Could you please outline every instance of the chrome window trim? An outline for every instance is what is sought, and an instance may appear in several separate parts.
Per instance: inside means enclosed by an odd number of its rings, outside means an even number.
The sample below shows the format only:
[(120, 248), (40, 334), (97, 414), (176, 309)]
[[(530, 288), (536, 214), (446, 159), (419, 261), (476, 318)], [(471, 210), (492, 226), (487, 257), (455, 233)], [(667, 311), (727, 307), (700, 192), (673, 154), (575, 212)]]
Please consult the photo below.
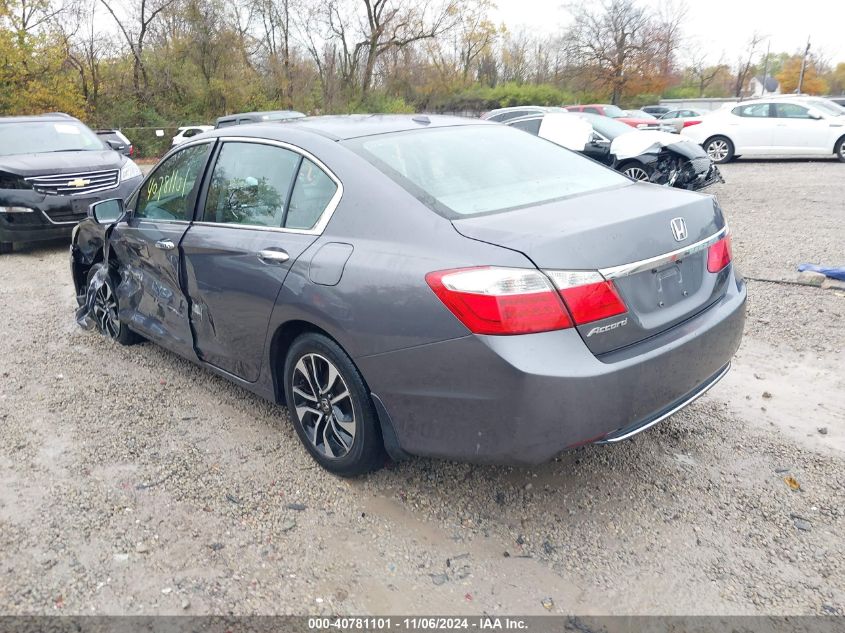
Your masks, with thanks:
[(671, 252), (648, 259), (609, 268), (599, 269), (599, 273), (607, 280), (620, 278), (632, 275), (670, 263), (701, 251), (711, 246), (727, 235), (729, 226), (725, 225), (721, 230), (711, 236), (693, 244)]
[(223, 143), (230, 142), (238, 142), (253, 143), (274, 146), (291, 151), (311, 161), (327, 175), (336, 184), (337, 188), (335, 193), (328, 203), (313, 227), (309, 229), (297, 229), (281, 227), (270, 227), (259, 225), (196, 221), (192, 224), (203, 226), (234, 228), (307, 235), (321, 235), (337, 208), (343, 195), (343, 182), (321, 160), (306, 150), (287, 142), (255, 137), (231, 136), (215, 137)]

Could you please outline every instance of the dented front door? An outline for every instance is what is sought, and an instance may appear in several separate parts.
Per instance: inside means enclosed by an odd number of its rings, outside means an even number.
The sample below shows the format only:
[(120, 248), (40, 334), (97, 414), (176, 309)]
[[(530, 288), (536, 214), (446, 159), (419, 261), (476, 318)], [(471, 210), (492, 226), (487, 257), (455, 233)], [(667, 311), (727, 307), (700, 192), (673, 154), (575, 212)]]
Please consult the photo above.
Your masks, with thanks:
[(167, 348), (185, 355), (192, 355), (193, 343), (188, 314), (188, 303), (182, 288), (182, 265), (180, 255), (180, 244), (193, 216), (199, 180), (208, 157), (211, 143), (207, 142), (189, 146), (179, 150), (161, 162), (142, 185), (128, 220), (115, 226), (110, 240), (111, 248), (120, 263), (121, 283), (118, 289), (121, 306), (121, 318), (129, 323), (133, 329)]

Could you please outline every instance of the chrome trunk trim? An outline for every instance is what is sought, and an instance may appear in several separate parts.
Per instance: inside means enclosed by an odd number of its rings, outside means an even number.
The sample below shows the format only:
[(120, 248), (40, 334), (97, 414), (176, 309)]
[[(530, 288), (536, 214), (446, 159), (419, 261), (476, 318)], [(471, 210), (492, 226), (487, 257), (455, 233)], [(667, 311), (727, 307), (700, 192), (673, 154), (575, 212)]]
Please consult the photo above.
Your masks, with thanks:
[(722, 229), (712, 236), (688, 246), (659, 256), (623, 265), (601, 269), (598, 271), (605, 279), (610, 280), (625, 277), (652, 269), (677, 261), (708, 248), (720, 240), (728, 234), (728, 228), (726, 224)]

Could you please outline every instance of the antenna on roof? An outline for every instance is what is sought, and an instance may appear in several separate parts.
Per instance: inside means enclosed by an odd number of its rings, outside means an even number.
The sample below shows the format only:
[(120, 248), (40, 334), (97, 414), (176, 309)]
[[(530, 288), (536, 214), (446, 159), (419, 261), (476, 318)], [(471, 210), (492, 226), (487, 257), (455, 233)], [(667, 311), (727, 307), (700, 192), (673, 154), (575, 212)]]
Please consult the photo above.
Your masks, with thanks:
[(416, 116), (412, 117), (412, 121), (425, 125), (430, 125), (431, 121), (429, 117), (425, 115), (414, 115)]

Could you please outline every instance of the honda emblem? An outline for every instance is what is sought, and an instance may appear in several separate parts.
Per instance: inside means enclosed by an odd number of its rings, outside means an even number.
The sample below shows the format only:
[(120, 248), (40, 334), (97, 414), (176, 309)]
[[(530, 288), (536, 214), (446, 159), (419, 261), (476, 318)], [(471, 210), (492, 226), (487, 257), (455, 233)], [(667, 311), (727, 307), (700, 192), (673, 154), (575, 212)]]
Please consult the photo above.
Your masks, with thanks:
[(688, 234), (686, 223), (683, 217), (678, 217), (671, 220), (670, 224), (672, 231), (674, 237), (676, 241), (680, 242), (687, 238)]

